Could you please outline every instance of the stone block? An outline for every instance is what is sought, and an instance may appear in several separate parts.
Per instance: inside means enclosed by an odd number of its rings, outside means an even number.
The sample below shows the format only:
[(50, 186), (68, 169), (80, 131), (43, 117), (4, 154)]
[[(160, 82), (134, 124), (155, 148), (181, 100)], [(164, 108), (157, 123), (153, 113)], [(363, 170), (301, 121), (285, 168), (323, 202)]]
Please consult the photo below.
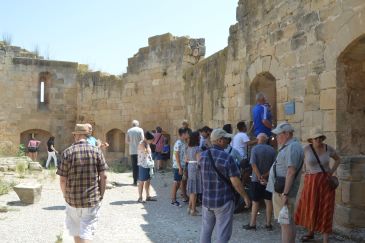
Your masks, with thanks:
[(364, 182), (341, 181), (342, 187), (342, 193), (341, 191), (342, 197), (342, 202), (349, 205), (357, 207), (364, 207), (365, 205), (365, 193), (364, 195), (363, 190), (365, 187), (365, 182)]
[(318, 75), (311, 75), (307, 77), (306, 86), (306, 93), (307, 95), (314, 94), (319, 94), (320, 92), (320, 83), (318, 77)]
[(0, 172), (7, 172), (8, 170), (8, 166), (6, 165), (0, 165)]
[(40, 184), (23, 183), (14, 187), (14, 190), (17, 194), (19, 198), (23, 203), (32, 204), (38, 202), (40, 202), (39, 201), (41, 197), (42, 185)]
[(341, 158), (341, 162), (342, 161), (337, 170), (337, 174), (340, 180), (354, 181), (357, 182), (365, 180), (365, 156), (345, 156)]
[(335, 208), (335, 212), (334, 219), (335, 223), (341, 226), (353, 228), (358, 227), (362, 228), (365, 227), (365, 210), (354, 208), (349, 207), (339, 204), (337, 204)]
[(323, 131), (326, 132), (336, 131), (336, 111), (334, 110), (330, 110), (328, 111), (324, 111), (323, 122)]
[(333, 71), (323, 72), (320, 76), (320, 89), (324, 89), (335, 88), (336, 86), (336, 72), (335, 70), (331, 70)]
[(283, 87), (278, 89), (277, 90), (277, 102), (286, 102), (288, 99), (288, 89), (287, 87)]
[(305, 32), (302, 31), (295, 33), (292, 39), (290, 44), (291, 50), (296, 50), (301, 47), (304, 46), (307, 42), (307, 36), (306, 38)]
[(29, 165), (29, 170), (32, 171), (42, 171), (43, 169), (39, 162), (30, 162)]
[(326, 90), (322, 90), (320, 93), (320, 109), (325, 110), (332, 109), (336, 109), (336, 89), (328, 89)]
[(319, 106), (320, 96), (318, 95), (306, 95), (304, 98), (304, 111), (312, 111), (319, 110)]

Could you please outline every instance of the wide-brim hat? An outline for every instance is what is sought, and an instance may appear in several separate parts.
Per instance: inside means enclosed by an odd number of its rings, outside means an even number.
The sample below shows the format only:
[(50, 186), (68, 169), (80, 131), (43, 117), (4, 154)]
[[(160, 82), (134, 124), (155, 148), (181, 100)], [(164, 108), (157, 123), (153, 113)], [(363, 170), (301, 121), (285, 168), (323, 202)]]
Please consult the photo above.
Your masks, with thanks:
[(74, 132), (73, 130), (72, 134), (79, 134), (88, 135), (89, 133), (89, 127), (85, 124), (76, 124), (75, 127)]
[(235, 135), (226, 132), (226, 131), (220, 128), (218, 128), (213, 130), (210, 136), (210, 140), (212, 141), (216, 141), (221, 138), (231, 138)]
[(321, 137), (323, 141), (324, 140), (326, 139), (326, 136), (325, 136), (320, 128), (312, 128), (308, 137), (307, 140), (310, 143), (312, 143), (312, 140), (316, 138)]

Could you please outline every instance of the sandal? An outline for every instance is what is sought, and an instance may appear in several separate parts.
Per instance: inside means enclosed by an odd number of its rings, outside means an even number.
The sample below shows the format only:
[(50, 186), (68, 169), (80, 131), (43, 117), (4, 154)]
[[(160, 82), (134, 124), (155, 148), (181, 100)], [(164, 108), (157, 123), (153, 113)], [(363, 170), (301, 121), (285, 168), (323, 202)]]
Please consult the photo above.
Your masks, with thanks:
[(196, 211), (190, 211), (191, 216), (200, 216), (202, 215), (198, 212), (200, 211), (194, 210)]
[(248, 230), (256, 230), (256, 225), (252, 226), (249, 224), (246, 225), (245, 226), (244, 224), (243, 229)]
[(269, 225), (265, 225), (266, 230), (268, 231), (272, 231), (273, 230), (273, 226), (271, 224)]
[(136, 201), (139, 203), (145, 203), (145, 200), (144, 202), (142, 198), (140, 198)]
[(177, 201), (171, 202), (172, 205), (179, 207), (181, 207), (180, 203)]
[(189, 202), (189, 198), (186, 198), (182, 201), (185, 203)]
[(150, 197), (146, 197), (146, 201), (157, 201), (157, 199), (149, 196)]
[(304, 242), (308, 242), (314, 239), (314, 235), (304, 235), (301, 237), (301, 241)]

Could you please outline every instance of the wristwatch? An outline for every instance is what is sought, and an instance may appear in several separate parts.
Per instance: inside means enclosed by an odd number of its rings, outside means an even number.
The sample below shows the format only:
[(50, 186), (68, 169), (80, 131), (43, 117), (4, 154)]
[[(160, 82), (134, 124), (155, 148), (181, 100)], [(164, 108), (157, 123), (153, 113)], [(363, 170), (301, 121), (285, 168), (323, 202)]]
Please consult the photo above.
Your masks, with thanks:
[(288, 193), (284, 193), (281, 195), (288, 196)]

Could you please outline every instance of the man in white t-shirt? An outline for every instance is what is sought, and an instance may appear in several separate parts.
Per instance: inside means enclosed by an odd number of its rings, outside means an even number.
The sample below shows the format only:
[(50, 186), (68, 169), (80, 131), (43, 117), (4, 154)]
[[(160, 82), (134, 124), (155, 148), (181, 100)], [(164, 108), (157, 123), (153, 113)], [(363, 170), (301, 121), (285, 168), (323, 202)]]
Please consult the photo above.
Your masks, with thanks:
[(138, 152), (138, 146), (140, 142), (144, 139), (144, 133), (143, 129), (139, 127), (139, 123), (137, 120), (133, 120), (132, 123), (132, 128), (131, 128), (127, 131), (126, 142), (129, 146), (129, 153), (131, 157), (132, 164), (133, 170), (133, 185), (137, 186), (138, 172), (138, 164), (137, 166), (138, 158), (137, 156)]
[(232, 147), (236, 149), (240, 154), (242, 158), (247, 159), (247, 144), (250, 140), (246, 133), (247, 129), (246, 125), (244, 121), (241, 121), (237, 123), (237, 128), (239, 132), (233, 137), (232, 143)]

